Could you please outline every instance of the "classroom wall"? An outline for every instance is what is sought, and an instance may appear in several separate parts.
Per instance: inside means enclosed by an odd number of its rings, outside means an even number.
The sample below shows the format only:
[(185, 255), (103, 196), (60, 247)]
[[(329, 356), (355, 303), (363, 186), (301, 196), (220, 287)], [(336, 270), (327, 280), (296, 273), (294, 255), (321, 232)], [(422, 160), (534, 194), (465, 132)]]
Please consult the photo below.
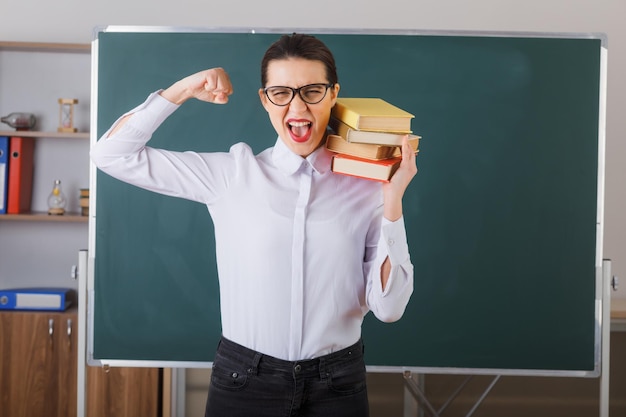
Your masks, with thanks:
[(608, 37), (608, 85), (604, 257), (613, 260), (613, 275), (623, 276), (624, 283), (613, 296), (626, 299), (626, 216), (626, 189), (622, 180), (626, 177), (626, 141), (624, 137), (626, 130), (626, 79), (626, 28), (623, 24), (623, 18), (626, 14), (626, 2), (622, 0), (447, 0), (386, 0), (382, 6), (357, 0), (320, 0), (296, 7), (291, 1), (283, 0), (214, 2), (205, 0), (180, 0), (173, 2), (161, 0), (111, 0), (99, 2), (87, 2), (80, 0), (60, 0), (53, 2), (38, 0), (3, 0), (0, 12), (0, 40), (87, 43), (93, 39), (94, 28), (112, 25), (132, 25), (220, 28), (284, 28), (295, 30), (301, 28), (366, 29), (387, 29), (487, 31), (606, 33)]

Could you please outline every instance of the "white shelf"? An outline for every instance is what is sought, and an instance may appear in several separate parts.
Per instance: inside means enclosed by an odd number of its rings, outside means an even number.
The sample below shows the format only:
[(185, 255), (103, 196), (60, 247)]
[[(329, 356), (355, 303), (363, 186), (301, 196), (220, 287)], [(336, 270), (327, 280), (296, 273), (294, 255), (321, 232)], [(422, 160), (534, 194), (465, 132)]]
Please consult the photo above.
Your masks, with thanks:
[(0, 130), (0, 136), (18, 136), (22, 137), (45, 138), (68, 138), (85, 139), (89, 139), (89, 132), (77, 132), (73, 133), (69, 132), (52, 132), (30, 131), (19, 131), (15, 130), (9, 131), (4, 131)]

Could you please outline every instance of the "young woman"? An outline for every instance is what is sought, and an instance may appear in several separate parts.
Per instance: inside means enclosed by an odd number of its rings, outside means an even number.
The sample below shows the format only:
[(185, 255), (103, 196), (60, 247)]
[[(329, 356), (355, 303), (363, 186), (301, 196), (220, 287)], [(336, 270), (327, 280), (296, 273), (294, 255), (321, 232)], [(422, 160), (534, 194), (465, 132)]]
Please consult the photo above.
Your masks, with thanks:
[(231, 417), (244, 416), (368, 416), (368, 406), (361, 328), (364, 315), (371, 310), (384, 323), (400, 319), (413, 291), (413, 273), (402, 215), (402, 196), (417, 171), (415, 156), (405, 139), (402, 149), (402, 164), (388, 184), (331, 173), (331, 154), (323, 147), (331, 110), (340, 90), (333, 54), (319, 39), (305, 34), (282, 35), (266, 52), (261, 64), (262, 87), (258, 95), (278, 136), (275, 145), (255, 156), (245, 143), (235, 143), (227, 153), (176, 152), (145, 146), (158, 126), (183, 103), (191, 98), (224, 105), (234, 91), (227, 73), (221, 68), (209, 69), (181, 79), (168, 88), (151, 94), (143, 104), (121, 117), (92, 149), (92, 160), (103, 171), (123, 181), (157, 192), (205, 203), (214, 223), (218, 269), (223, 334), (213, 363), (206, 415)]

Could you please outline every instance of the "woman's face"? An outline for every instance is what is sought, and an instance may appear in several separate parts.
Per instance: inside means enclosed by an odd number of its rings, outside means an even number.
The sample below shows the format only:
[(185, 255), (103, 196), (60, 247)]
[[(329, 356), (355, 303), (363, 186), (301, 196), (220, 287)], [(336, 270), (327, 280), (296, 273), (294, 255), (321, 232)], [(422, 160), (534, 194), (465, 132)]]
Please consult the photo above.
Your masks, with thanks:
[[(307, 157), (318, 147), (324, 138), (330, 115), (331, 109), (336, 101), (339, 85), (337, 84), (327, 90), (325, 97), (318, 104), (308, 104), (303, 101), (300, 95), (296, 94), (290, 104), (283, 106), (277, 106), (270, 101), (263, 90), (259, 90), (260, 99), (269, 115), (271, 123), (283, 142), (295, 153), (303, 157)], [(289, 59), (274, 60), (269, 63), (267, 70), (267, 87), (278, 86), (297, 88), (311, 84), (328, 84), (325, 67), (322, 62), (297, 58), (287, 58)]]

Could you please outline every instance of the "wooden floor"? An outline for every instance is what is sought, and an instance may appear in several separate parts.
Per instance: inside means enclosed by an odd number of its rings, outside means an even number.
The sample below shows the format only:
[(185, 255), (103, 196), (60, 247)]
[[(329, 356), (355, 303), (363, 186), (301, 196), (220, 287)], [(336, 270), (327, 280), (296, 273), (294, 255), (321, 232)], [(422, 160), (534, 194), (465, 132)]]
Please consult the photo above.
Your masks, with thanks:
[(393, 417), (395, 416), (402, 417), (404, 410), (404, 381), (402, 374), (370, 373), (368, 376), (368, 396), (370, 404), (370, 417)]

